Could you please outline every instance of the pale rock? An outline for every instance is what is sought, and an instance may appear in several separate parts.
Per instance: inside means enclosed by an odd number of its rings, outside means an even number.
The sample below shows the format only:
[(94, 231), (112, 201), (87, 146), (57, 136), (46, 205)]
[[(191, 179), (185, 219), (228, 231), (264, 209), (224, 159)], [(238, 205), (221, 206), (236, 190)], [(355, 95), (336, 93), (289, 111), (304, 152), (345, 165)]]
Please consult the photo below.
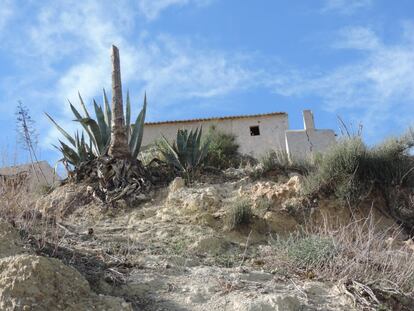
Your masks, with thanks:
[(99, 296), (92, 292), (86, 279), (75, 269), (64, 265), (63, 263), (56, 259), (49, 258), (31, 255), (18, 255), (4, 258), (0, 260), (0, 310), (5, 311), (10, 311), (19, 310), (20, 306), (31, 306), (28, 310), (35, 311), (58, 311), (62, 310), (69, 311), (105, 310), (110, 311), (132, 311), (131, 305), (126, 303), (123, 299), (106, 296)]
[(176, 191), (185, 187), (185, 182), (183, 178), (181, 177), (176, 177), (171, 183), (169, 187), (169, 191), (172, 192), (176, 192)]
[(286, 294), (284, 295), (262, 295), (255, 299), (243, 299), (237, 300), (233, 302), (233, 311), (243, 311), (293, 311), (306, 310), (299, 299), (295, 296), (290, 296)]
[(164, 213), (171, 214), (188, 215), (207, 211), (212, 212), (216, 211), (220, 207), (222, 198), (216, 186), (208, 186), (207, 187), (193, 188), (181, 188), (174, 192), (170, 191), (166, 200), (165, 204), (164, 209), (160, 211), (159, 216)]
[(255, 282), (266, 282), (271, 280), (275, 277), (270, 273), (268, 273), (256, 271), (255, 272), (251, 272), (244, 274), (241, 275), (241, 279), (243, 280)]
[(270, 211), (265, 213), (264, 218), (269, 227), (269, 230), (280, 234), (287, 234), (299, 228), (299, 223), (296, 221), (294, 217), (290, 215), (287, 211), (280, 210), (278, 211)]
[(213, 237), (215, 236), (211, 236), (207, 237), (202, 237), (190, 247), (191, 250), (196, 253), (201, 253), (218, 254), (226, 250), (229, 246), (229, 242), (225, 241), (223, 238)]
[(269, 181), (263, 182), (262, 181), (257, 183), (251, 188), (250, 193), (251, 198), (253, 199), (254, 205), (256, 207), (259, 200), (265, 198), (271, 202), (273, 206), (282, 206), (283, 202), (289, 199), (293, 198), (297, 196), (300, 190), (300, 176), (293, 176), (285, 183), (277, 183)]

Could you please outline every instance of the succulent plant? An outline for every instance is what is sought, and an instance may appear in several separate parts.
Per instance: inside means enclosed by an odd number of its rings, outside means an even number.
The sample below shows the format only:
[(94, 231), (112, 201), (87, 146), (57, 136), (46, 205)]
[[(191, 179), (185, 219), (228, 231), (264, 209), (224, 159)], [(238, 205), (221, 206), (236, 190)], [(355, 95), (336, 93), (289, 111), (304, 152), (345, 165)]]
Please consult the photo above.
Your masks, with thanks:
[(192, 175), (203, 163), (207, 155), (209, 143), (208, 141), (202, 143), (201, 139), (202, 133), (202, 128), (198, 128), (194, 131), (192, 130), (182, 129), (178, 130), (176, 140), (171, 144), (164, 136), (162, 139), (162, 143), (160, 146), (160, 151), (166, 162), (172, 165), (179, 171), (185, 174), (185, 175), (189, 181)]
[[(69, 135), (47, 112), (46, 115), (63, 135), (69, 143), (67, 144), (60, 140), (60, 146), (55, 146), (63, 155), (61, 161), (77, 167), (82, 163), (97, 157), (102, 156), (107, 154), (111, 138), (111, 121), (112, 115), (111, 110), (105, 90), (103, 90), (103, 96), (104, 106), (103, 108), (93, 100), (95, 115), (96, 119), (93, 119), (88, 111), (82, 98), (79, 93), (80, 104), (84, 112), (83, 116), (69, 101), (69, 105), (75, 117), (75, 120), (81, 124), (90, 141), (86, 141), (83, 131), (80, 137), (78, 132), (73, 136)], [(131, 154), (133, 158), (137, 158), (141, 146), (143, 134), (146, 110), (147, 103), (146, 96), (144, 98), (144, 103), (143, 107), (134, 123), (131, 126), (131, 107), (129, 94), (128, 92), (126, 102), (125, 127)]]

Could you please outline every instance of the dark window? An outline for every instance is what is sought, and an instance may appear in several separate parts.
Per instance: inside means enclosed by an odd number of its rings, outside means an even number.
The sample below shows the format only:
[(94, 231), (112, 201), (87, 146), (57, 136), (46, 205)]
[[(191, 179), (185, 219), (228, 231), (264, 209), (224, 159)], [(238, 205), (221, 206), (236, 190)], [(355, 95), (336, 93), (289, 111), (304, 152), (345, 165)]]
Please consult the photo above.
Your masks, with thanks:
[(258, 136), (260, 135), (260, 131), (259, 126), (251, 126), (250, 128), (250, 132), (251, 136)]

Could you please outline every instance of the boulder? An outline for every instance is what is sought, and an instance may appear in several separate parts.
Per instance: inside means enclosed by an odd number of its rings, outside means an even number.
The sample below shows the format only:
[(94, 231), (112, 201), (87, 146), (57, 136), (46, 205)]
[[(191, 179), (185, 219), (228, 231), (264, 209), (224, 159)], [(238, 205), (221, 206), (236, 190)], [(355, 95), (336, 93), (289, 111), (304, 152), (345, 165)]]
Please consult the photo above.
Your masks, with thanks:
[(188, 188), (186, 187), (177, 189), (176, 184), (171, 186), (170, 191), (166, 200), (164, 211), (168, 214), (190, 215), (193, 214), (207, 211), (212, 212), (216, 211), (221, 205), (222, 197), (216, 186), (211, 186)]
[(259, 182), (254, 185), (251, 190), (251, 196), (254, 202), (256, 202), (264, 198), (272, 202), (274, 206), (280, 206), (287, 200), (293, 198), (297, 196), (300, 190), (300, 176), (293, 176), (285, 183), (277, 183), (269, 181)]
[(4, 258), (0, 260), (0, 310), (7, 311), (18, 311), (22, 310), (39, 311), (80, 311), (99, 310), (116, 311), (120, 310), (127, 311), (132, 311), (131, 305), (122, 299), (106, 296), (99, 296), (92, 292), (87, 281), (78, 271), (73, 268), (66, 266), (58, 260), (39, 256), (29, 255), (25, 254)]

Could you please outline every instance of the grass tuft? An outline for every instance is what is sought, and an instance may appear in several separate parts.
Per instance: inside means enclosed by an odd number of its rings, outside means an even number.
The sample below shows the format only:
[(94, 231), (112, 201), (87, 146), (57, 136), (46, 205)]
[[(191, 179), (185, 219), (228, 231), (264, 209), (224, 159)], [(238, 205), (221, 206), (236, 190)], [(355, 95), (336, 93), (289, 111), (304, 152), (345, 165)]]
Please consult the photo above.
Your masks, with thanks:
[(244, 225), (251, 224), (253, 215), (251, 207), (251, 202), (245, 199), (240, 199), (233, 204), (228, 211), (226, 217), (226, 223), (228, 230), (234, 230)]
[(268, 152), (263, 156), (259, 159), (259, 165), (251, 172), (251, 177), (255, 179), (261, 178), (275, 172), (285, 175), (289, 173), (294, 172), (298, 173), (302, 175), (307, 175), (313, 169), (313, 165), (310, 159), (302, 159), (289, 157), (288, 153), (283, 150), (273, 150)]

